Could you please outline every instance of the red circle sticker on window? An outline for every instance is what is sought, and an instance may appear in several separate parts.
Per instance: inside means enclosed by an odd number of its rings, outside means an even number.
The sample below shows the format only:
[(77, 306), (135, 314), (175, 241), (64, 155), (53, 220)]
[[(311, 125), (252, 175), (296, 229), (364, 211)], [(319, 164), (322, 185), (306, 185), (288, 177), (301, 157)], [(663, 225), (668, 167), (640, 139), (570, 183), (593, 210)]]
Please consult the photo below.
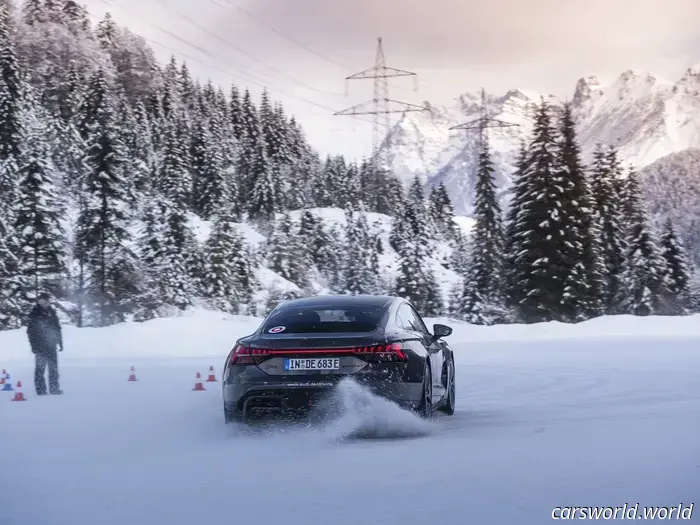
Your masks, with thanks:
[(283, 332), (286, 328), (285, 326), (276, 326), (278, 327), (274, 327), (268, 330), (268, 333), (272, 333), (274, 334)]

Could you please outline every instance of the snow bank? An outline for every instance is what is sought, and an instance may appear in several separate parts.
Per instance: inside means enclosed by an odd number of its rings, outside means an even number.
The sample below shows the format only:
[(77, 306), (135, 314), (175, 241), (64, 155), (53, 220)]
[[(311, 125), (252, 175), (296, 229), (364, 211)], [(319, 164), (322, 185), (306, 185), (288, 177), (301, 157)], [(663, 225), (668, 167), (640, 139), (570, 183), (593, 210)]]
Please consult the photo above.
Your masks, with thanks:
[(623, 339), (627, 340), (662, 339), (700, 339), (700, 313), (690, 316), (660, 316), (640, 317), (628, 315), (606, 316), (575, 324), (555, 322), (490, 326), (476, 326), (452, 319), (430, 320), (453, 326), (454, 330), (451, 340), (462, 343), (477, 342), (538, 341), (562, 339), (577, 340), (583, 339), (600, 340)]
[[(204, 310), (191, 310), (178, 317), (157, 319), (141, 323), (126, 323), (103, 328), (78, 328), (71, 326), (64, 326), (65, 350), (61, 360), (91, 360), (134, 358), (172, 358), (225, 357), (237, 338), (253, 333), (263, 319), (257, 317), (237, 316)], [(646, 317), (620, 316), (604, 317), (574, 325), (553, 322), (530, 325), (475, 326), (451, 319), (425, 319), (430, 329), (434, 323), (448, 324), (455, 329), (449, 340), (467, 358), (474, 350), (490, 343), (513, 343), (533, 341), (594, 341), (611, 340), (642, 341), (652, 339), (682, 340), (695, 339), (700, 343), (700, 315), (683, 317)], [(0, 367), (7, 362), (27, 360), (31, 358), (25, 330), (0, 331)], [(518, 349), (520, 345), (513, 344), (510, 348)], [(566, 345), (561, 345), (562, 352), (566, 351)], [(592, 351), (597, 345), (591, 345)]]
[[(64, 351), (61, 355), (62, 360), (80, 359), (81, 361), (131, 357), (148, 358), (180, 358), (210, 356), (219, 356), (223, 359), (231, 348), (236, 339), (253, 332), (262, 320), (254, 317), (236, 316), (205, 310), (194, 310), (177, 317), (155, 319), (141, 323), (130, 322), (103, 328), (78, 328), (71, 326), (64, 326)], [(9, 361), (28, 360), (31, 356), (25, 330), (0, 331), (0, 367)]]

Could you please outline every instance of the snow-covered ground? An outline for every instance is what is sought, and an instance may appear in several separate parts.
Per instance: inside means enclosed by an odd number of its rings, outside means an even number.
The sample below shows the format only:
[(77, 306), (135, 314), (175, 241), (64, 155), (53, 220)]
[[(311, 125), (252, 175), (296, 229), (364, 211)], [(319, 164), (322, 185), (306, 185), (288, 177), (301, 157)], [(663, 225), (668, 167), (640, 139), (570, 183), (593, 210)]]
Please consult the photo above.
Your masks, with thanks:
[[(456, 414), (428, 424), (348, 384), (338, 389), (347, 410), (339, 421), (312, 428), (276, 425), (251, 430), (223, 424), (219, 383), (206, 383), (207, 392), (192, 392), (195, 374), (214, 364), (218, 380), (225, 355), (235, 339), (255, 328), (260, 320), (199, 312), (189, 316), (99, 329), (66, 328), (61, 370), (65, 396), (36, 398), (31, 385), (32, 363), (23, 331), (0, 333), (0, 366), (25, 384), (26, 403), (12, 403), (6, 391), (0, 398), (0, 523), (6, 525), (179, 525), (233, 523), (321, 525), (463, 523), (518, 525), (548, 523), (554, 506), (700, 505), (700, 316), (681, 318), (603, 318), (572, 327), (554, 323), (534, 326), (474, 327), (451, 322), (458, 369), (458, 408)], [(135, 366), (138, 382), (127, 382), (130, 366)]]

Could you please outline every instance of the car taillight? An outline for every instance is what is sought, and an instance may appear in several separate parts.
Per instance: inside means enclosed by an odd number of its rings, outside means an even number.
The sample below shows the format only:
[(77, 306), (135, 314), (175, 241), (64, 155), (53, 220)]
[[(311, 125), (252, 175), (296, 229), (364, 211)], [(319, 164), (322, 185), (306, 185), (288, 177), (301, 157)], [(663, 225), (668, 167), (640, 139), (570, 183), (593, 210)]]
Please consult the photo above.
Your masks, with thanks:
[(247, 347), (243, 345), (237, 345), (232, 354), (229, 362), (229, 366), (255, 364), (255, 358), (271, 354), (273, 352), (269, 349), (263, 349)]
[(249, 365), (255, 364), (261, 362), (260, 358), (273, 356), (313, 354), (315, 355), (334, 354), (357, 355), (365, 357), (372, 357), (377, 361), (395, 362), (400, 361), (407, 361), (408, 357), (403, 350), (402, 343), (396, 343), (378, 344), (360, 347), (328, 348), (304, 348), (276, 349), (248, 347), (244, 345), (237, 345), (230, 357), (228, 366)]
[(359, 355), (370, 356), (370, 355), (381, 361), (407, 361), (407, 355), (403, 350), (402, 343), (388, 343), (386, 344), (381, 344), (355, 348), (353, 352)]

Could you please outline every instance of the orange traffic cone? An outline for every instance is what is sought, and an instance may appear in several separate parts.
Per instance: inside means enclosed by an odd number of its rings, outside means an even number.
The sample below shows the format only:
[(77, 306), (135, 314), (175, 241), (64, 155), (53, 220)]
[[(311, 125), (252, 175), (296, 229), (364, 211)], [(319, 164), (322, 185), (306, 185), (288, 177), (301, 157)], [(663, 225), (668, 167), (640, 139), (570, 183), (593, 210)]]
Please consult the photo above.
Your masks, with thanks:
[(18, 381), (16, 387), (15, 394), (11, 401), (26, 401), (26, 399), (23, 394), (22, 389), (22, 385), (21, 381)]
[(197, 371), (196, 378), (194, 388), (191, 390), (196, 391), (202, 391), (206, 390), (203, 385), (201, 378), (201, 374)]
[(131, 372), (128, 379), (129, 382), (133, 382), (137, 381), (135, 374), (135, 369), (132, 365), (132, 367), (130, 367), (130, 372)]
[(214, 369), (213, 366), (210, 366), (209, 369), (209, 373), (208, 377), (206, 381), (209, 382), (217, 382), (217, 378), (216, 380)]

